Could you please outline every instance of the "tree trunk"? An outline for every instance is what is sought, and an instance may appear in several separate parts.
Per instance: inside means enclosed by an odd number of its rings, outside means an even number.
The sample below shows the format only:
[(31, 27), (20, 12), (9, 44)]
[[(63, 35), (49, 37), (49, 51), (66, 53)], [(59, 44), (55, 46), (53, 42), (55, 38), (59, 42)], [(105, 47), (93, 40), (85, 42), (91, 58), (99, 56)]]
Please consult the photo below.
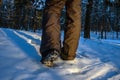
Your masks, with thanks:
[(101, 38), (102, 40), (104, 35), (103, 34), (103, 29), (101, 29)]
[(84, 32), (84, 38), (90, 38), (90, 21), (91, 17), (90, 17), (92, 10), (93, 0), (88, 0), (87, 8), (86, 13), (85, 21)]
[(2, 0), (0, 0), (0, 27), (1, 25), (1, 21), (2, 23), (1, 16), (2, 16), (1, 13), (1, 8)]

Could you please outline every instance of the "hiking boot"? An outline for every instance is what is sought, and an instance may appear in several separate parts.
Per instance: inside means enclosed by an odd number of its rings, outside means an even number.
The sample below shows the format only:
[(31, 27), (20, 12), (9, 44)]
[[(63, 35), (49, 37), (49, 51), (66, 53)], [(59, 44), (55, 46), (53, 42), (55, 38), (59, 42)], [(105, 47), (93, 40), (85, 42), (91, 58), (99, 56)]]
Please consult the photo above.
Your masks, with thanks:
[(70, 61), (68, 60), (74, 60), (75, 58), (75, 56), (71, 56), (67, 54), (64, 53), (63, 48), (61, 50), (60, 58), (63, 60), (68, 61), (66, 60)]
[(48, 67), (50, 67), (54, 66), (54, 61), (56, 61), (58, 59), (59, 55), (59, 53), (55, 50), (54, 50), (50, 52), (49, 53), (45, 58), (44, 56), (41, 60), (41, 63)]

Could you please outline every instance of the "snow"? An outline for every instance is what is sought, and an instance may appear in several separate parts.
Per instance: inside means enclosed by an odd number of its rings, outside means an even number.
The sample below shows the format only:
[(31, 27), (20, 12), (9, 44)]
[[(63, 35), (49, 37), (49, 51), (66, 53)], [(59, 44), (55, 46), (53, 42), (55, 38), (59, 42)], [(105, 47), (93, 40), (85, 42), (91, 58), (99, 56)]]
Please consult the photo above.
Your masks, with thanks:
[[(99, 40), (94, 38), (90, 39), (85, 39), (81, 37), (80, 41), (79, 46), (76, 53), (77, 55), (75, 60), (71, 61), (63, 61), (59, 59), (56, 63), (57, 67), (49, 68), (48, 68), (44, 66), (40, 63), (41, 56), (39, 52), (40, 45), (41, 41), (41, 31), (38, 33), (29, 32), (25, 31), (15, 30), (10, 29), (0, 28), (0, 72), (1, 72), (0, 76), (0, 80), (120, 80), (120, 61), (119, 63), (120, 57), (120, 41), (118, 40)], [(63, 31), (61, 37), (63, 38)]]

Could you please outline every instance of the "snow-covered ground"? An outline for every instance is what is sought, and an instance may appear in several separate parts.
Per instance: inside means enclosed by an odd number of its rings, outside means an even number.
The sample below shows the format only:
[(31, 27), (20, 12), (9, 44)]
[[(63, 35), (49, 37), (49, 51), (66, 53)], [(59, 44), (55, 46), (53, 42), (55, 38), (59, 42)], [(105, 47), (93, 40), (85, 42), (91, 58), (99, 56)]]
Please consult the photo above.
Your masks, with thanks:
[(92, 40), (85, 39), (81, 37), (80, 41), (79, 46), (76, 53), (77, 55), (75, 60), (73, 61), (64, 61), (60, 60), (56, 62), (58, 65), (57, 67), (49, 68), (48, 68), (44, 66), (40, 63), (41, 56), (39, 53), (40, 44), (41, 40), (41, 32), (37, 33), (28, 32), (9, 29), (0, 28), (0, 74), (0, 80), (120, 80), (120, 42), (119, 40), (113, 41), (115, 40), (104, 40), (90, 39)]

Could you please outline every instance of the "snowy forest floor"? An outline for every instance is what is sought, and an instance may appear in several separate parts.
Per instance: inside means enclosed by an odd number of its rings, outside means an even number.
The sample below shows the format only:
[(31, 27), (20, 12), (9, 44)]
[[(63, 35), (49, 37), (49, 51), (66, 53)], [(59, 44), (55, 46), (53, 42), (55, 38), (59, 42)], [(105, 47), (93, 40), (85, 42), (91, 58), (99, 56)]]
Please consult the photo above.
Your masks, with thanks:
[[(94, 38), (90, 39), (85, 39), (81, 37), (80, 40), (79, 46), (76, 53), (77, 55), (75, 60), (71, 62), (59, 60), (57, 63), (58, 63), (58, 67), (48, 68), (44, 66), (40, 63), (41, 56), (39, 52), (40, 45), (41, 39), (41, 31), (38, 33), (29, 32), (25, 31), (14, 30), (10, 29), (0, 28), (0, 74), (0, 80), (120, 80), (120, 41), (118, 40), (99, 40)], [(61, 38), (63, 39), (63, 32)]]

